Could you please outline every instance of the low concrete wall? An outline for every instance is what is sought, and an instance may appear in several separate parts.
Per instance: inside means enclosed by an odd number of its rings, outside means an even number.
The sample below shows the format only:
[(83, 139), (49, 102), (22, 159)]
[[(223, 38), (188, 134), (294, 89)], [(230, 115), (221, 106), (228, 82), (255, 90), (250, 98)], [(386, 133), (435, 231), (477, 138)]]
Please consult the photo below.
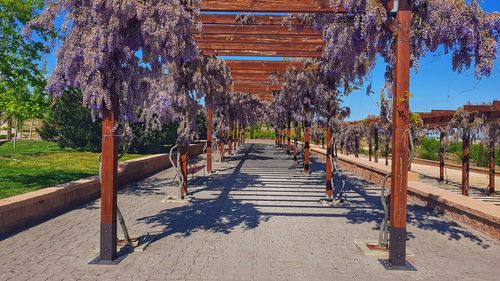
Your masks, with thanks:
[[(500, 207), (468, 197), (453, 193), (447, 190), (420, 182), (417, 178), (413, 177), (408, 183), (408, 200), (417, 205), (422, 206), (435, 211), (444, 216), (466, 224), (477, 230), (489, 235), (500, 240)], [(374, 163), (363, 163), (364, 160), (339, 155), (338, 160), (343, 169), (347, 170), (380, 186), (385, 176), (391, 172), (391, 167), (380, 165), (378, 166)], [(326, 150), (320, 148), (312, 144), (311, 151), (321, 155), (326, 155)], [(388, 181), (385, 188), (390, 188), (390, 181)]]
[[(32, 192), (0, 200), (0, 236), (9, 233), (28, 227), (71, 209), (82, 205), (100, 197), (100, 184), (97, 176), (87, 178), (70, 182), (53, 187), (49, 187)], [(119, 186), (123, 186), (133, 182), (141, 180), (171, 167), (171, 164), (167, 154), (161, 154), (141, 158), (124, 162), (120, 164), (118, 170)], [(189, 156), (196, 156), (203, 153), (204, 143), (190, 145), (189, 152)]]

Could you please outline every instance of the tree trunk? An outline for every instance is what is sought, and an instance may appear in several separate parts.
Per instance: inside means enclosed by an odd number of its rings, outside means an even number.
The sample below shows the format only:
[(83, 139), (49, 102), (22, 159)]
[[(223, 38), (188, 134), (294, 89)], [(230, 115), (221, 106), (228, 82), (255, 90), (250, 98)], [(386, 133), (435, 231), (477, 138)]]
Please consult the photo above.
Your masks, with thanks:
[[(20, 138), (24, 137), (22, 136), (23, 128), (23, 123), (21, 120), (20, 122), (18, 121), (17, 123), (19, 127), (19, 131), (18, 134), (19, 138)], [(16, 136), (17, 138), (17, 133)]]
[(7, 121), (7, 138), (8, 140), (12, 140), (12, 132), (13, 122), (12, 117), (9, 117)]
[(375, 140), (374, 149), (374, 162), (377, 163), (378, 163), (379, 153), (379, 136), (378, 129), (375, 129), (374, 132), (374, 142)]
[(16, 145), (18, 132), (18, 128), (19, 124), (17, 123), (19, 123), (17, 119), (16, 118), (15, 130), (15, 134), (13, 139), (14, 141), (13, 145), (14, 149), (16, 149)]
[(29, 139), (31, 142), (32, 138), (32, 134), (34, 122), (34, 118), (32, 118), (30, 124), (29, 135)]

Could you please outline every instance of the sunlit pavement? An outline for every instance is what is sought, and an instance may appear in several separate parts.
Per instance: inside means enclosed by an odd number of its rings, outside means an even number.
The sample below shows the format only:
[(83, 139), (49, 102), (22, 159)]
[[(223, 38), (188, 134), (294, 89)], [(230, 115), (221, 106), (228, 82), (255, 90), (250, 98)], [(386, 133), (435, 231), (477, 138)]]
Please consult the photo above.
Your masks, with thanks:
[(130, 254), (117, 266), (88, 265), (98, 254), (100, 209), (98, 200), (0, 241), (0, 280), (499, 280), (500, 243), (458, 223), (440, 217), (420, 207), (409, 205), (408, 246), (416, 256), (407, 258), (418, 271), (386, 271), (376, 257), (365, 256), (355, 245), (355, 239), (378, 239), (377, 227), (382, 217), (378, 187), (348, 174), (348, 203), (336, 207), (324, 206), (317, 202), (324, 194), (324, 172), (321, 160), (313, 160), (311, 176), (305, 176), (284, 153), (271, 143), (261, 142), (247, 142), (236, 156), (228, 158), (227, 162), (214, 165), (218, 172), (205, 179), (202, 172), (190, 183), (189, 189), (195, 200), (190, 204), (162, 203), (166, 190), (171, 189), (172, 169), (120, 190), (119, 205), (133, 237), (149, 233), (156, 235), (156, 239), (145, 251)]

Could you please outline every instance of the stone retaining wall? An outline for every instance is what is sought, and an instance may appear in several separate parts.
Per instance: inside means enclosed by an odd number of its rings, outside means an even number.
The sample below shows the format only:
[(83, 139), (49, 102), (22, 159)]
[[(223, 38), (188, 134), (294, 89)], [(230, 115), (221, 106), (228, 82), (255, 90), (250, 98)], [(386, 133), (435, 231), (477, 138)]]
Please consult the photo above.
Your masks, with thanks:
[[(414, 178), (408, 182), (408, 200), (415, 204), (435, 211), (444, 216), (466, 224), (475, 229), (500, 240), (500, 208), (492, 204), (484, 202), (436, 187), (421, 182)], [(362, 159), (351, 159), (347, 157), (339, 155), (338, 160), (343, 169), (347, 170), (375, 184), (380, 185), (385, 177), (390, 171), (390, 166), (378, 167), (362, 163)], [(311, 151), (325, 156), (326, 150), (311, 145)], [(386, 183), (386, 188), (390, 188), (390, 180)]]
[[(67, 183), (53, 187), (49, 187), (32, 192), (0, 200), (0, 235), (4, 235), (19, 230), (29, 227), (42, 221), (89, 202), (100, 197), (100, 184), (97, 176), (91, 177)], [(171, 164), (167, 154), (160, 154), (127, 161), (120, 164), (118, 170), (119, 186), (123, 186), (133, 182), (141, 180), (171, 167)], [(189, 155), (194, 157), (203, 153), (204, 143), (191, 145), (189, 149)]]

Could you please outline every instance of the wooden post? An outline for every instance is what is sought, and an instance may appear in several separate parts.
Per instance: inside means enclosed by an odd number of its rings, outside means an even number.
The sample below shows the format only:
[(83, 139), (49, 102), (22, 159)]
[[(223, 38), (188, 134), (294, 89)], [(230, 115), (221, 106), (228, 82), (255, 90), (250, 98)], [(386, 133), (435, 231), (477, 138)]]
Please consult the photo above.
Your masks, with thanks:
[(228, 138), (228, 155), (231, 156), (232, 154), (232, 135), (233, 131), (232, 129), (232, 125), (231, 123), (229, 127)]
[(100, 261), (113, 261), (117, 256), (117, 175), (118, 147), (119, 139), (114, 130), (116, 122), (117, 108), (116, 102), (113, 102), (111, 111), (105, 108), (102, 124), (102, 149), (101, 172), (101, 214), (100, 237)]
[[(328, 199), (333, 199), (334, 191), (333, 192), (333, 187), (331, 182), (332, 176), (331, 156), (333, 155), (333, 147), (331, 142), (332, 134), (332, 130), (330, 126), (328, 125), (327, 130), (327, 143), (326, 164), (326, 195)], [(327, 124), (331, 124), (330, 123), (328, 119)]]
[(374, 128), (374, 161), (376, 163), (378, 163), (379, 153), (379, 135), (378, 128)]
[(239, 149), (241, 146), (241, 130), (239, 122), (237, 124), (237, 145)]
[(307, 121), (306, 123), (306, 127), (304, 133), (304, 173), (306, 174), (310, 174), (310, 163), (309, 159), (310, 153), (310, 127)]
[(298, 122), (295, 121), (294, 124), (294, 152), (293, 159), (296, 163), (297, 160), (298, 144)]
[(445, 134), (444, 130), (440, 130), (440, 139), (439, 146), (440, 144), (439, 151), (439, 158), (440, 164), (439, 162), (440, 170), (440, 175), (439, 180), (440, 182), (444, 181), (445, 157), (445, 149), (444, 142)]
[(372, 159), (372, 138), (373, 140), (372, 136), (373, 128), (372, 129), (370, 125), (369, 132), (367, 138), (368, 138), (369, 150), (369, 160), (371, 163)]
[(236, 153), (237, 147), (237, 136), (236, 138), (238, 129), (238, 124), (236, 121), (235, 129), (234, 129), (232, 134), (233, 146), (233, 152)]
[(464, 132), (462, 136), (463, 145), (462, 164), (462, 185), (461, 187), (462, 195), (467, 196), (469, 196), (469, 182), (470, 160), (470, 133), (466, 132)]
[(289, 157), (291, 150), (291, 119), (289, 116), (287, 126), (287, 154)]
[(213, 127), (212, 129), (213, 123), (213, 110), (212, 106), (208, 106), (207, 111), (207, 162), (206, 169), (209, 176), (212, 172), (212, 133)]
[(183, 183), (181, 191), (182, 200), (186, 197), (187, 193), (187, 188), (188, 174), (187, 176), (188, 164), (189, 156), (188, 152), (189, 148), (188, 144), (183, 144), (179, 147), (180, 159), (180, 163), (179, 163), (181, 170), (181, 175), (183, 178)]
[(354, 154), (355, 158), (359, 158), (359, 152), (360, 140), (357, 138), (355, 138), (354, 149)]
[(395, 49), (394, 83), (393, 94), (393, 104), (392, 117), (393, 121), (392, 136), (392, 158), (391, 173), (392, 171), (391, 184), (390, 223), (389, 263), (394, 266), (406, 266), (406, 244), (407, 234), (406, 230), (407, 210), (408, 159), (408, 141), (407, 133), (409, 125), (409, 91), (410, 69), (410, 49), (411, 9), (407, 0), (399, 1), (399, 10), (396, 17), (397, 27), (397, 37)]
[(275, 127), (275, 144), (278, 145), (279, 145), (279, 138), (278, 131)]
[(492, 133), (493, 129), (491, 129), (490, 133), (489, 152), (489, 182), (488, 195), (491, 195), (490, 196), (495, 194), (495, 167), (496, 163), (495, 158), (495, 141)]
[(286, 137), (286, 125), (284, 125), (282, 129), (282, 148), (284, 149), (286, 145), (286, 141), (285, 143)]

